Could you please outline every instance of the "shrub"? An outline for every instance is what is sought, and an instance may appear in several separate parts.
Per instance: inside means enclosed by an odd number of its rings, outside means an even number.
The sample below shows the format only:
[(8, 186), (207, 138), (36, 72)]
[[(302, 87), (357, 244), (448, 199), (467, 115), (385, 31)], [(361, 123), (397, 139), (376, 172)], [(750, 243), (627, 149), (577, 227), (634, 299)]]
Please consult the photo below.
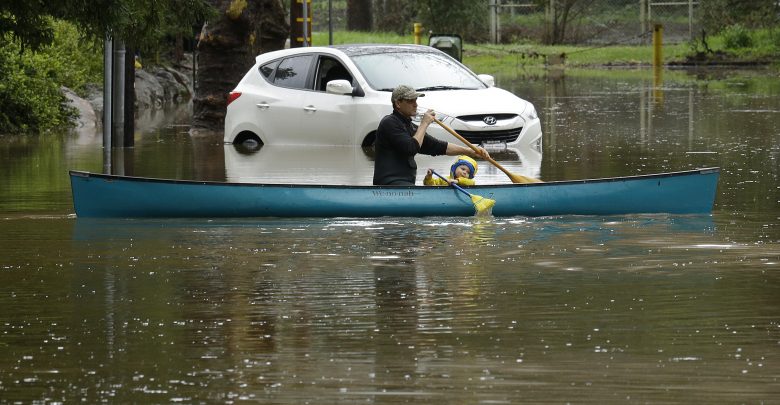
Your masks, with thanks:
[(42, 132), (55, 128), (68, 127), (76, 115), (76, 111), (70, 107), (60, 89), (61, 86), (66, 86), (83, 95), (89, 82), (102, 82), (102, 67), (100, 53), (94, 50), (94, 47), (79, 40), (78, 31), (69, 23), (53, 21), (55, 39), (52, 45), (42, 48), (38, 51), (22, 50), (19, 44), (8, 36), (0, 38), (0, 133), (21, 133)]
[(75, 115), (74, 111), (67, 107), (65, 96), (60, 92), (60, 86), (51, 80), (49, 67), (31, 64), (29, 60), (20, 54), (17, 46), (7, 44), (0, 49), (0, 133), (38, 132), (67, 124)]
[(729, 49), (735, 49), (751, 47), (753, 43), (750, 31), (740, 24), (735, 24), (725, 28), (721, 34), (724, 40), (724, 46)]

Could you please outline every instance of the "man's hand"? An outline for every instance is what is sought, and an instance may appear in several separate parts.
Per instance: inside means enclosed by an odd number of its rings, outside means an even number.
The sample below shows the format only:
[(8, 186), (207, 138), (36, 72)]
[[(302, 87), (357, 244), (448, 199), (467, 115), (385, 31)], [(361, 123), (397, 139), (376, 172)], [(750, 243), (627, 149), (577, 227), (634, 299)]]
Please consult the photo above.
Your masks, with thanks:
[[(450, 185), (454, 183), (457, 183), (457, 180), (455, 179), (443, 178), (443, 180), (447, 181)], [(431, 178), (433, 175), (433, 169), (428, 168), (426, 177)]]
[(471, 149), (469, 149), (469, 155), (475, 158), (489, 159), (490, 157), (489, 152), (482, 147), (480, 146), (476, 146), (477, 151), (475, 151)]
[(428, 109), (423, 115), (421, 119), (421, 125), (429, 126), (430, 124), (434, 122), (435, 114), (433, 110), (432, 109)]

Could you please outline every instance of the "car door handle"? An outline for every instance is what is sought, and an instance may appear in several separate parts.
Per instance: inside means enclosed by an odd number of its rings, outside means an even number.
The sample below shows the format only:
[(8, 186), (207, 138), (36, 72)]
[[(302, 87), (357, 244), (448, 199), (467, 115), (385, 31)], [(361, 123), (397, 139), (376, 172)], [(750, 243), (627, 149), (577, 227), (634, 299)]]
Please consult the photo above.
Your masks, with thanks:
[(270, 106), (269, 104), (265, 102), (261, 102), (261, 103), (256, 104), (256, 107), (262, 110), (268, 109)]
[(302, 109), (307, 112), (316, 112), (317, 110), (317, 108), (312, 105), (308, 105), (310, 106), (306, 106)]

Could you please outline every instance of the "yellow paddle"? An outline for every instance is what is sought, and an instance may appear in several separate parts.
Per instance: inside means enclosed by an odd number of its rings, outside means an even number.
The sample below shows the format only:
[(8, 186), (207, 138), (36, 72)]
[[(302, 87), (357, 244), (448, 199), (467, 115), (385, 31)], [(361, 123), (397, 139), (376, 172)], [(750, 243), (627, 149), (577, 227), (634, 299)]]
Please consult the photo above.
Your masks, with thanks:
[[(490, 157), (484, 158), (507, 175), (513, 183), (541, 183), (541, 180), (513, 173), (510, 172)], [(478, 153), (478, 149), (470, 142), (441, 121), (434, 117), (434, 121), (448, 132), (457, 138), (473, 150)]]
[[(477, 214), (489, 214), (492, 207), (495, 205), (496, 201), (491, 199), (469, 193), (455, 182), (449, 183), (449, 184), (458, 190), (466, 194), (470, 197), (475, 208)], [(443, 180), (447, 181), (447, 179), (442, 176), (434, 171), (431, 172)]]

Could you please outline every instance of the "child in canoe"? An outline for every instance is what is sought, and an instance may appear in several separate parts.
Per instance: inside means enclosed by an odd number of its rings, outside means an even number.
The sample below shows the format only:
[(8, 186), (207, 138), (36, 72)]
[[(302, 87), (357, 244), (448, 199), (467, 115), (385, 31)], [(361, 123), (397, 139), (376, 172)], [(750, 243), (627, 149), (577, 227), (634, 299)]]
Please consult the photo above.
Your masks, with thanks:
[(475, 181), (473, 179), (476, 173), (478, 166), (476, 161), (470, 157), (465, 155), (460, 155), (452, 165), (450, 171), (447, 181), (433, 175), (433, 170), (429, 168), (423, 182), (426, 185), (446, 186), (453, 182), (461, 186), (471, 186), (475, 185)]

